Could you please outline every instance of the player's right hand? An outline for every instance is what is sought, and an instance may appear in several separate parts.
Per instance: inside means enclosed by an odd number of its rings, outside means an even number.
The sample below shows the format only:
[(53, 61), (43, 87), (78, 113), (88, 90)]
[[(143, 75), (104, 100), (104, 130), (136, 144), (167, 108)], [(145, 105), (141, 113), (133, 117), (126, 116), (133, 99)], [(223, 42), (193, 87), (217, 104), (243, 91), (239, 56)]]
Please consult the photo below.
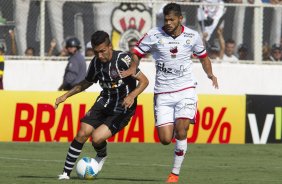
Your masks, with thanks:
[(64, 102), (66, 99), (65, 95), (61, 96), (57, 98), (55, 103), (54, 108), (57, 109), (60, 103)]
[(217, 90), (218, 88), (218, 86), (217, 77), (213, 75), (210, 77), (208, 78), (212, 80), (212, 84)]

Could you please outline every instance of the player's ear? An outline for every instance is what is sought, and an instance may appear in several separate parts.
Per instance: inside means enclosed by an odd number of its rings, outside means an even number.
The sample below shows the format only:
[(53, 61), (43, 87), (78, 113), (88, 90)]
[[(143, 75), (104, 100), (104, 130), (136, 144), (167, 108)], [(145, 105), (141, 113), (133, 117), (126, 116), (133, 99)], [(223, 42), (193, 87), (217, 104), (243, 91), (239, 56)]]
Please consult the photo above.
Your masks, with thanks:
[(113, 47), (112, 43), (109, 43), (108, 47), (111, 49), (113, 49)]
[(183, 16), (181, 15), (180, 14), (179, 18), (180, 24), (183, 20)]

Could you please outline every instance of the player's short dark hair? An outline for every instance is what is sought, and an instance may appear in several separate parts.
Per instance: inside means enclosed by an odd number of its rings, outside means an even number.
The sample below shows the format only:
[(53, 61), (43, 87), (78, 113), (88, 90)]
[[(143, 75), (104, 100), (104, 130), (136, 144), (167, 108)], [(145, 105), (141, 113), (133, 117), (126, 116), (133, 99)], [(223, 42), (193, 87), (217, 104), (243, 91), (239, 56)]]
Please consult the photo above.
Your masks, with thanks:
[(105, 42), (106, 42), (107, 45), (111, 43), (110, 42), (109, 34), (104, 31), (96, 31), (96, 32), (92, 34), (91, 38), (91, 42), (92, 46), (97, 46)]
[(163, 9), (163, 14), (166, 15), (170, 14), (171, 12), (175, 12), (173, 13), (177, 16), (181, 16), (182, 15), (181, 10), (181, 6), (178, 4), (174, 3), (170, 3), (166, 5)]

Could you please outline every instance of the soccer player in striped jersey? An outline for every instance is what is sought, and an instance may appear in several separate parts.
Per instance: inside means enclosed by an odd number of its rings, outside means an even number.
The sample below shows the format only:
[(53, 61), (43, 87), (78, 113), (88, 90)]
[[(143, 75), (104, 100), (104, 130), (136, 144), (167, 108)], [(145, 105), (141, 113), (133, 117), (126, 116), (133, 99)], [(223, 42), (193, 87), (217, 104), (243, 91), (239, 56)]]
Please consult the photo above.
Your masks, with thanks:
[(203, 68), (208, 78), (212, 81), (212, 85), (216, 88), (218, 88), (217, 78), (213, 73), (210, 59), (208, 58), (207, 53), (199, 33), (181, 24), (183, 17), (181, 13), (180, 5), (173, 3), (169, 3), (163, 8), (164, 20), (164, 26), (151, 29), (139, 41), (134, 49), (134, 53), (132, 57), (133, 61), (129, 70), (120, 72), (123, 77), (135, 74), (140, 60), (147, 53), (151, 53), (156, 63), (156, 78), (154, 90), (154, 97), (155, 125), (157, 129), (160, 142), (165, 145), (169, 145), (171, 141), (175, 136), (176, 142), (174, 152), (174, 160), (172, 169), (167, 180), (168, 183), (178, 182), (180, 170), (187, 148), (187, 136), (189, 125), (195, 123), (195, 119), (197, 110), (197, 95), (195, 90), (197, 83), (192, 72), (192, 65), (191, 54), (195, 55), (200, 59)]
[(57, 98), (55, 104), (55, 108), (69, 97), (70, 97), (88, 88), (94, 83), (99, 82), (102, 90), (95, 103), (81, 120), (81, 126), (76, 136), (70, 145), (67, 154), (63, 171), (63, 173), (59, 175), (59, 179), (70, 179), (70, 174), (74, 166), (76, 161), (80, 154), (83, 146), (90, 136), (92, 136), (92, 144), (97, 154), (95, 158), (99, 164), (99, 170), (101, 170), (107, 156), (107, 144), (106, 140), (118, 132), (126, 126), (133, 115), (134, 115), (137, 104), (137, 97), (148, 85), (148, 80), (144, 74), (138, 69), (135, 75), (122, 78), (120, 74), (120, 70), (127, 70), (131, 62), (131, 56), (127, 53), (113, 50), (111, 42), (107, 33), (103, 31), (96, 31), (91, 38), (91, 42), (95, 55), (90, 64), (85, 79), (63, 95)]

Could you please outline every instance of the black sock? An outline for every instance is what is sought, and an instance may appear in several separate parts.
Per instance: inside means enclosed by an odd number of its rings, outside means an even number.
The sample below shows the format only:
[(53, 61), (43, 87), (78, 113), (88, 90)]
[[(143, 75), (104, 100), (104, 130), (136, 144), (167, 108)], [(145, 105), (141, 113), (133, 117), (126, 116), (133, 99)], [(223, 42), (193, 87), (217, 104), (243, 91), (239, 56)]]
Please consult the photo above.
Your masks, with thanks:
[(97, 145), (92, 142), (92, 146), (93, 146), (95, 151), (97, 152), (97, 156), (99, 157), (103, 157), (107, 156), (107, 143), (105, 140), (104, 142), (98, 145)]
[(74, 166), (76, 161), (80, 154), (83, 146), (85, 144), (81, 143), (80, 143), (74, 139), (71, 144), (70, 146), (67, 154), (65, 163), (64, 168), (64, 173), (65, 171), (68, 175), (69, 176)]

